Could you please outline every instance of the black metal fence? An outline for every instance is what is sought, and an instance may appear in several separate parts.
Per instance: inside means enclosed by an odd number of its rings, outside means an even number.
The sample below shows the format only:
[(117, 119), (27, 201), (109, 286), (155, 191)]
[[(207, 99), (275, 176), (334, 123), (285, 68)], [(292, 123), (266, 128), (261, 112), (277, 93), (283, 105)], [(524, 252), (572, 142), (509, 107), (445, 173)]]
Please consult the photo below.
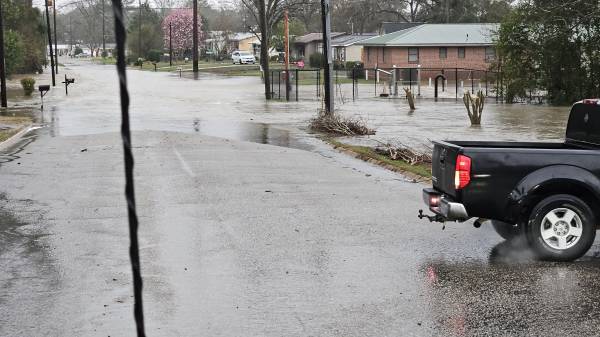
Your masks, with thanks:
[[(392, 97), (405, 98), (404, 88), (408, 89), (417, 97), (425, 98), (456, 99), (462, 98), (465, 91), (475, 92), (482, 91), (486, 97), (502, 100), (502, 81), (500, 72), (459, 68), (380, 68), (368, 69), (356, 68), (345, 70), (334, 70), (333, 75), (336, 99), (345, 100), (363, 98), (382, 97)], [(290, 69), (289, 74), (289, 83), (286, 90), (286, 70), (271, 70), (270, 73), (272, 98), (277, 99), (295, 101), (301, 100), (320, 99), (323, 89), (323, 69)]]

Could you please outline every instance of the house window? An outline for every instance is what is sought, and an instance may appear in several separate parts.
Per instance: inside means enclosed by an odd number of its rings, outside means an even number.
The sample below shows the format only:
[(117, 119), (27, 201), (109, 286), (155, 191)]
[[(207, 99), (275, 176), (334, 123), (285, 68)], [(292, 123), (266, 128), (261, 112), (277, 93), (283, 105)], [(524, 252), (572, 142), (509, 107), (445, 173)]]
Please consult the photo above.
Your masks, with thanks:
[(447, 48), (445, 47), (440, 47), (439, 50), (439, 58), (442, 59), (446, 59), (447, 57)]
[(458, 47), (458, 58), (464, 59), (465, 57), (465, 47)]
[(496, 53), (495, 48), (490, 46), (485, 48), (485, 60), (486, 62), (490, 62), (494, 61), (496, 57)]
[(419, 49), (417, 48), (408, 48), (408, 61), (411, 62), (418, 62), (419, 60)]
[(382, 54), (382, 63), (385, 63), (385, 48), (381, 48)]
[(370, 53), (371, 49), (368, 47), (364, 48), (366, 49), (367, 59), (367, 61), (370, 61)]

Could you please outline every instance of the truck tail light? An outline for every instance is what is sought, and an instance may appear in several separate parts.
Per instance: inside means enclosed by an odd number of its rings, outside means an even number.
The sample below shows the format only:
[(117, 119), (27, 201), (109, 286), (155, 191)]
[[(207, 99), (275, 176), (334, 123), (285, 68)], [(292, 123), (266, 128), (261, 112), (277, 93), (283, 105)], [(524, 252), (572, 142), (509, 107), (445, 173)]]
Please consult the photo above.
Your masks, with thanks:
[(455, 179), (455, 187), (457, 190), (463, 188), (468, 185), (470, 181), (471, 171), (471, 158), (463, 155), (458, 155), (456, 160)]
[(429, 206), (432, 207), (438, 207), (439, 205), (440, 200), (440, 196), (438, 195), (430, 195), (429, 200)]
[(590, 105), (600, 105), (600, 99), (584, 99), (583, 102), (583, 104)]

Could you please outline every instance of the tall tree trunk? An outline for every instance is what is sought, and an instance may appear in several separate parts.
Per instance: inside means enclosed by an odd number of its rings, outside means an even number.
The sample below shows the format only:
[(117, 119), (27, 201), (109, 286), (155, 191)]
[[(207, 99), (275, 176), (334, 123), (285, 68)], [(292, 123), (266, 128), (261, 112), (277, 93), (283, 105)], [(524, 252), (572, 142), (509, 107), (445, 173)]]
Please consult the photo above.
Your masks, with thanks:
[(263, 69), (264, 80), (265, 90), (265, 98), (270, 101), (271, 98), (269, 64), (269, 39), (267, 27), (266, 8), (265, 4), (265, 0), (259, 0), (258, 3), (259, 24), (261, 33), (261, 51), (260, 62)]

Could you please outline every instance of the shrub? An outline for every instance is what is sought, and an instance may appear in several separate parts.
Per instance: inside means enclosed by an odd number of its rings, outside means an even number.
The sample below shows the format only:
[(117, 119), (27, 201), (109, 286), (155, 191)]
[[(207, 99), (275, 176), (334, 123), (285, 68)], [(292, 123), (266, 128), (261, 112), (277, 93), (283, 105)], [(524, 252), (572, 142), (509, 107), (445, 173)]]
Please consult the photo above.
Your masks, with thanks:
[(144, 62), (144, 59), (140, 58), (137, 58), (139, 59), (135, 60), (133, 64), (135, 65), (133, 66), (142, 66)]
[(76, 56), (83, 53), (83, 51), (81, 47), (77, 46), (76, 48), (75, 46), (74, 52), (74, 56)]
[(30, 96), (33, 93), (35, 85), (35, 79), (31, 78), (24, 78), (21, 80), (21, 84), (23, 88), (24, 92), (26, 96)]
[(106, 58), (108, 57), (108, 53), (105, 49), (101, 54), (102, 58)]
[(318, 52), (311, 55), (310, 54), (309, 61), (309, 66), (312, 68), (323, 68), (325, 65), (325, 59), (323, 54)]
[(335, 60), (333, 66), (334, 70), (343, 70), (345, 69), (345, 65), (343, 61), (339, 60)]
[(320, 111), (317, 117), (311, 120), (309, 125), (312, 130), (332, 135), (343, 135), (347, 136), (360, 135), (375, 135), (375, 130), (368, 127), (363, 119), (351, 118), (342, 116), (338, 114), (327, 114), (323, 111)]
[(270, 55), (269, 61), (272, 62), (278, 62), (279, 60), (279, 55), (272, 55), (271, 57)]
[(347, 61), (345, 67), (346, 65), (347, 75), (348, 77), (352, 77), (354, 72), (355, 79), (356, 78), (364, 78), (364, 65), (362, 62), (358, 61)]
[(160, 62), (162, 54), (162, 51), (158, 50), (149, 50), (147, 54), (147, 60), (157, 63)]
[(24, 52), (24, 48), (22, 35), (17, 32), (11, 30), (7, 30), (5, 37), (5, 53), (6, 71), (7, 75), (15, 74), (20, 71), (23, 65)]
[(362, 62), (358, 61), (347, 61), (345, 64), (346, 69), (351, 69), (356, 67), (359, 68), (364, 68), (364, 64)]

